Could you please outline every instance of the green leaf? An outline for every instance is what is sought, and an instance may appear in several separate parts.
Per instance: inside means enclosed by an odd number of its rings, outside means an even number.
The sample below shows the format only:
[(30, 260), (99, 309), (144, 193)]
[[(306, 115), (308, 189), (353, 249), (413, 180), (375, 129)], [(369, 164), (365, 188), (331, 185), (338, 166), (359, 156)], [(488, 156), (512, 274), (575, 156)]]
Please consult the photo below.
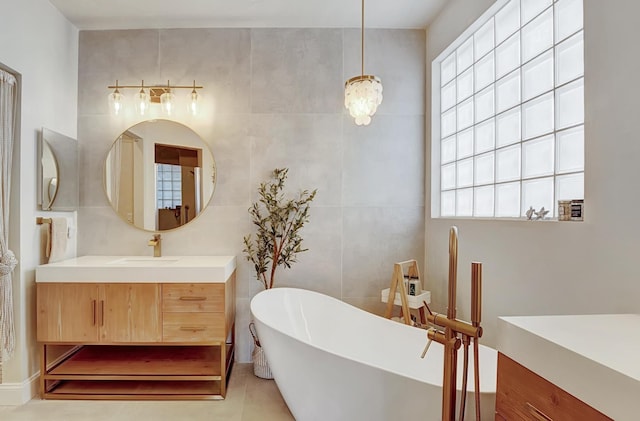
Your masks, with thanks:
[(244, 246), (243, 251), (247, 260), (253, 263), (256, 274), (256, 279), (267, 288), (273, 286), (277, 267), (283, 265), (288, 269), (296, 260), (296, 254), (309, 250), (301, 247), (302, 239), (299, 232), (309, 220), (309, 206), (316, 196), (317, 188), (311, 192), (307, 190), (300, 191), (295, 198), (286, 198), (284, 193), (285, 183), (288, 173), (288, 168), (275, 168), (272, 173), (270, 180), (259, 184), (258, 191), (259, 199), (248, 210), (253, 224), (256, 228), (255, 239), (249, 234), (243, 238)]

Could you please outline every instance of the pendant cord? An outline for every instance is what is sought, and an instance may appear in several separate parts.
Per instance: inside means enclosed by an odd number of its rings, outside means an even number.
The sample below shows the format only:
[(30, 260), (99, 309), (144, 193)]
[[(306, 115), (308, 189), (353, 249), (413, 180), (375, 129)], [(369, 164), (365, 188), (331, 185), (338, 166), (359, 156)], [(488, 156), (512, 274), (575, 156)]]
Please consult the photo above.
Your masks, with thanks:
[(362, 0), (361, 15), (361, 22), (362, 20), (361, 27), (361, 75), (364, 76), (364, 5), (365, 1), (363, 0)]

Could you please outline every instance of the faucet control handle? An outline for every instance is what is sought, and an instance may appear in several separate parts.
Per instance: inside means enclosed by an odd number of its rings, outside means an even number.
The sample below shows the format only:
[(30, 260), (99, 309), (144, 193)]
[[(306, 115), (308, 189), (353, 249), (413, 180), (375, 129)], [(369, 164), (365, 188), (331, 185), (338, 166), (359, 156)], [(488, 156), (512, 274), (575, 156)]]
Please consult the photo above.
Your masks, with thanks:
[(427, 331), (427, 336), (428, 340), (426, 344), (425, 348), (424, 348), (420, 358), (423, 359), (424, 359), (433, 340), (430, 336), (429, 334), (432, 332), (436, 332), (436, 329), (432, 328), (429, 328)]

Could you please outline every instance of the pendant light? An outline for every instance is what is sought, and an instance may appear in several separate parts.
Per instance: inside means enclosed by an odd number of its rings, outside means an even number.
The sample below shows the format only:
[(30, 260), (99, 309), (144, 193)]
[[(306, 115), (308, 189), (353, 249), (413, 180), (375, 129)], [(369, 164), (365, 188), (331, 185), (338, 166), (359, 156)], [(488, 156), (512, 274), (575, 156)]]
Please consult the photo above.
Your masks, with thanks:
[(361, 12), (362, 16), (361, 35), (361, 75), (353, 77), (345, 83), (345, 107), (349, 110), (350, 114), (354, 118), (357, 125), (367, 125), (371, 122), (371, 118), (375, 113), (383, 98), (382, 93), (383, 87), (380, 79), (373, 75), (364, 75), (364, 0), (362, 0), (362, 5)]

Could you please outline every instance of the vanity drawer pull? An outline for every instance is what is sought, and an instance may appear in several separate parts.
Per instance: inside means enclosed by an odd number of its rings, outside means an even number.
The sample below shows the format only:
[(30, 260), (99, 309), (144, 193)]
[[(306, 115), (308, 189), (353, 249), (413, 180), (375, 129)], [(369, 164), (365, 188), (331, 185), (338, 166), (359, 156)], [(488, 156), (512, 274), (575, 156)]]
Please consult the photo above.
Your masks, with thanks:
[(180, 329), (182, 331), (194, 331), (192, 332), (202, 331), (206, 330), (206, 327), (202, 326), (181, 326)]
[(93, 319), (92, 325), (95, 326), (96, 324), (96, 317), (97, 313), (96, 308), (96, 300), (92, 300), (92, 321)]
[(554, 421), (549, 417), (530, 403), (526, 401), (526, 406), (528, 411), (536, 420), (543, 421)]
[(207, 298), (203, 296), (182, 296), (178, 298), (180, 299), (178, 300), (185, 301), (206, 301)]

